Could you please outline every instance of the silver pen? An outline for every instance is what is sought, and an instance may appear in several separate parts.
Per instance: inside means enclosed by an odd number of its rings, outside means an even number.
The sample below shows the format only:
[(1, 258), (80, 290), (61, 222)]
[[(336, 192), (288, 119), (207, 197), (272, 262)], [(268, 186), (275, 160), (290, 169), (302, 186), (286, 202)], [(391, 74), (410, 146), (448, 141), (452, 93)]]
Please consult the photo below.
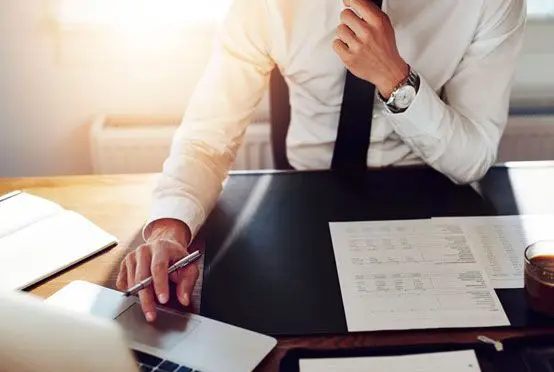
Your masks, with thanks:
[[(186, 267), (201, 257), (200, 251), (195, 251), (182, 259), (178, 261), (174, 264), (168, 269), (168, 276), (178, 270)], [(150, 285), (151, 285), (153, 280), (152, 276), (150, 276), (125, 291), (124, 294), (125, 297), (133, 296)]]

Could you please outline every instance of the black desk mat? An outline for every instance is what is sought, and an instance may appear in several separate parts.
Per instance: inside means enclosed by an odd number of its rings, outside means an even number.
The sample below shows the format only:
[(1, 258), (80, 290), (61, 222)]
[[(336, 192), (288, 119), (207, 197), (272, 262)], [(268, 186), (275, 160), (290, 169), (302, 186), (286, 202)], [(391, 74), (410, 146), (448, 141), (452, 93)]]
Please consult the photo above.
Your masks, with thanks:
[[(222, 197), (205, 226), (206, 250), (201, 309), (203, 315), (252, 330), (276, 336), (290, 335), (345, 334), (347, 330), (328, 223), (332, 221), (393, 220), (453, 216), (500, 215), (517, 214), (510, 184), (501, 184), (501, 178), (506, 176), (504, 167), (497, 172), (494, 179), (481, 183), (480, 192), (469, 186), (457, 186), (438, 172), (425, 167), (393, 168), (371, 171), (362, 177), (355, 179), (330, 171), (275, 174), (251, 174), (233, 175), (227, 184)], [(554, 321), (537, 316), (527, 310), (523, 290), (497, 290), (513, 327), (554, 325)], [(493, 192), (494, 198), (487, 197), (487, 192)]]

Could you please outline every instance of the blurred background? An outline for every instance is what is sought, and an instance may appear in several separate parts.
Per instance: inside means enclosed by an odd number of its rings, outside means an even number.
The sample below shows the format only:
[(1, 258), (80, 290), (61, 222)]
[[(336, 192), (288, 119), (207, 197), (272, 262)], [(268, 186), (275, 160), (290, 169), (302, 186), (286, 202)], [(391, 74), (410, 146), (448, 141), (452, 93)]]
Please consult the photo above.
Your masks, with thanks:
[[(224, 15), (230, 0), (0, 0), (0, 177), (41, 176), (74, 174), (158, 172), (168, 152), (172, 133), (178, 124), (193, 90), (208, 60), (217, 25)], [(554, 160), (554, 0), (527, 0), (529, 16), (524, 51), (519, 63), (512, 96), (510, 120), (500, 148), (499, 161), (534, 160)], [(273, 166), (269, 144), (268, 103), (267, 97), (259, 107), (235, 165), (236, 169), (269, 168)]]

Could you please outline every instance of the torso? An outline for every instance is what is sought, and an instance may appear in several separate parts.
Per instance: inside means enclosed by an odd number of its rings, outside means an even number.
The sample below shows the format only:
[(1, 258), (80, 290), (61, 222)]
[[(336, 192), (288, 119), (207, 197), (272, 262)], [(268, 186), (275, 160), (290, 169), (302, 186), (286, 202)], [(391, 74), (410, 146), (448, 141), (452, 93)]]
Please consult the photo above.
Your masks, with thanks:
[[(336, 36), (336, 28), (340, 22), (340, 12), (345, 8), (341, 0), (268, 0), (271, 24), (271, 54), (287, 81), (290, 91), (292, 111), (288, 140), (288, 153), (291, 164), (298, 169), (328, 168), (331, 161), (344, 89), (345, 67), (333, 50), (332, 43)], [(426, 81), (439, 95), (446, 82), (452, 78), (467, 48), (473, 39), (482, 13), (483, 0), (460, 1), (454, 0), (384, 0), (383, 10), (389, 15), (396, 32), (398, 48), (402, 56)], [(383, 166), (418, 162), (418, 158), (393, 130), (378, 98), (376, 98), (370, 148), (368, 159), (368, 166)]]

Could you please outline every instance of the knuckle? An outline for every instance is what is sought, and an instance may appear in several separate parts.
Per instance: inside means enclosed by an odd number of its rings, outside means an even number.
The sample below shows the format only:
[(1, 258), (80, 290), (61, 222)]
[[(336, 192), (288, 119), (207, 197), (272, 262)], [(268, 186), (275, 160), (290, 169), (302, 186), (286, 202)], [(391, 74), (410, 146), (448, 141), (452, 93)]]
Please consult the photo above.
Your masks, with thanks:
[(126, 259), (125, 260), (128, 265), (133, 265), (135, 262), (136, 261), (135, 252), (130, 252), (126, 257)]
[(154, 275), (158, 275), (163, 273), (165, 271), (163, 270), (168, 268), (166, 266), (165, 268), (162, 262), (154, 262), (152, 265), (151, 270)]
[(359, 33), (358, 38), (359, 38), (361, 42), (365, 43), (369, 42), (371, 38), (371, 34), (369, 30), (365, 28), (363, 28)]
[(150, 246), (146, 244), (144, 244), (140, 246), (136, 249), (136, 254), (140, 256), (145, 254), (146, 253), (150, 250)]
[(169, 252), (173, 250), (178, 249), (182, 250), (183, 249), (182, 245), (177, 242), (177, 241), (170, 239), (161, 239), (158, 243), (157, 248), (157, 252), (162, 252), (164, 253)]
[(387, 26), (390, 25), (390, 19), (384, 14), (376, 18), (374, 25), (374, 26), (377, 30), (382, 31), (386, 30)]
[(158, 238), (160, 239), (156, 240), (154, 244), (159, 247), (162, 247), (166, 245), (170, 242), (170, 239), (166, 238)]

